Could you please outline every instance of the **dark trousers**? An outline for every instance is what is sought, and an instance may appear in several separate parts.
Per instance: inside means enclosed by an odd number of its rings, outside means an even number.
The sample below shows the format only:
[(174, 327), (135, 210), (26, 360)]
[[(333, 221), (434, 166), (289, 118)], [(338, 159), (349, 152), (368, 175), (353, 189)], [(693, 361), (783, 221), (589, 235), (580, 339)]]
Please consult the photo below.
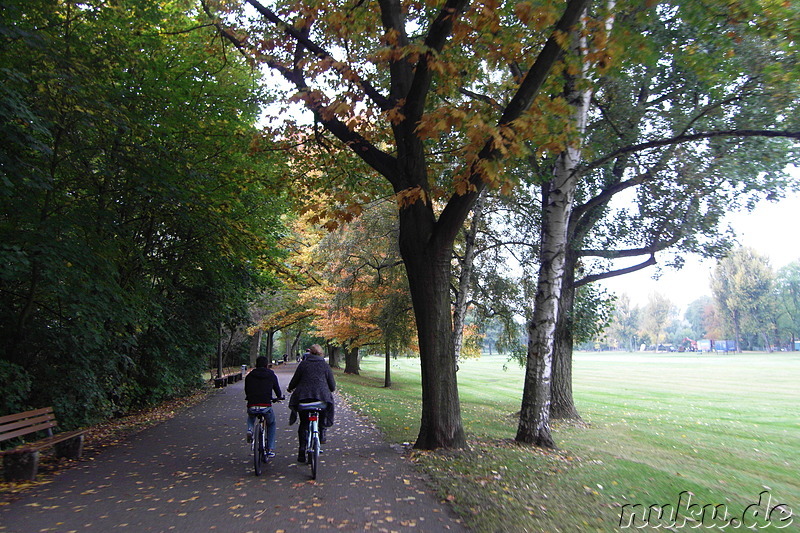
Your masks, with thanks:
[[(298, 431), (299, 445), (299, 451), (304, 453), (306, 445), (308, 428), (308, 411), (298, 411), (299, 423)], [(334, 415), (334, 405), (328, 402), (328, 409), (320, 413), (319, 422), (320, 438), (322, 439), (323, 435), (327, 428), (333, 425)]]

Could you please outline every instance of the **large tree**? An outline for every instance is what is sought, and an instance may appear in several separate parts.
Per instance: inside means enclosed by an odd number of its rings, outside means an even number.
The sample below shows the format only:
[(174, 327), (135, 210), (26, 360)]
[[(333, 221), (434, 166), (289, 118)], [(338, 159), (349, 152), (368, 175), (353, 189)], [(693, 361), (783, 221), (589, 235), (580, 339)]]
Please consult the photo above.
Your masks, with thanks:
[[(583, 77), (578, 87), (591, 87), (592, 106), (581, 108), (582, 100), (575, 98), (575, 132), (583, 119), (590, 121), (580, 141), (583, 160), (576, 166), (575, 205), (569, 207), (561, 297), (556, 323), (553, 374), (554, 382), (571, 381), (572, 313), (573, 290), (597, 280), (652, 266), (658, 253), (663, 264), (681, 266), (685, 252), (718, 257), (729, 247), (730, 236), (720, 225), (727, 209), (748, 209), (760, 198), (777, 198), (790, 181), (783, 167), (796, 156), (788, 139), (799, 137), (796, 112), (785, 112), (798, 104), (797, 65), (790, 52), (796, 44), (791, 8), (785, 5), (755, 12), (743, 7), (733, 16), (713, 2), (664, 2), (654, 10), (616, 4), (611, 50), (627, 49), (630, 53), (619, 52), (608, 58), (607, 69), (592, 78)], [(568, 387), (554, 386), (551, 410), (561, 416), (577, 416)], [(558, 168), (555, 161), (533, 168), (539, 181)], [(540, 275), (538, 282), (549, 287), (556, 285), (553, 277)], [(621, 268), (610, 260), (628, 260)]]
[[(399, 204), (400, 250), (406, 269), (419, 339), (422, 379), (422, 414), (419, 435), (415, 444), (417, 448), (460, 447), (466, 444), (461, 418), (456, 381), (450, 305), (451, 258), (455, 239), (478, 195), (488, 185), (502, 185), (501, 160), (523, 149), (522, 140), (536, 138), (536, 149), (546, 149), (559, 125), (563, 109), (546, 98), (536, 99), (562, 56), (570, 31), (589, 1), (570, 0), (562, 4), (471, 4), (465, 0), (449, 0), (436, 5), (384, 0), (376, 5), (280, 2), (271, 7), (254, 0), (245, 0), (258, 14), (257, 20), (242, 15), (235, 30), (228, 25), (233, 13), (218, 21), (222, 32), (244, 52), (284, 77), (296, 90), (296, 98), (313, 111), (315, 122), (389, 183)], [(498, 66), (515, 65), (512, 73), (498, 82)]]

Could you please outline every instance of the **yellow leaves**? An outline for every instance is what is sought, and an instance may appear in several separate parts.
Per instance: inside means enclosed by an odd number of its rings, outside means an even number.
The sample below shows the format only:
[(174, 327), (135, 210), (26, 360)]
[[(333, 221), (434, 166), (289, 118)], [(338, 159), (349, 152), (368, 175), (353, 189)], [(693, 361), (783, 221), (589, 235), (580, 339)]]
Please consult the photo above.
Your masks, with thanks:
[(552, 36), (556, 42), (559, 46), (565, 49), (569, 46), (569, 34), (559, 30), (554, 31)]
[(400, 209), (403, 209), (419, 201), (423, 201), (423, 204), (427, 204), (428, 198), (426, 191), (419, 186), (415, 186), (401, 191), (395, 194), (395, 198)]
[(517, 3), (514, 9), (516, 15), (523, 24), (536, 30), (540, 31), (554, 24), (557, 20), (557, 14), (553, 8), (544, 8), (541, 4), (535, 7), (528, 1)]
[[(424, 115), (417, 126), (416, 131), (417, 135), (422, 139), (436, 138), (441, 134), (455, 129), (459, 129), (463, 127), (468, 116), (465, 110), (458, 108), (440, 108), (432, 112)], [(473, 117), (478, 117), (474, 114)]]
[(454, 177), (454, 184), (455, 194), (462, 196), (470, 192), (476, 191), (477, 189), (469, 180), (469, 176), (461, 174)]
[(349, 116), (353, 114), (353, 110), (349, 103), (338, 100), (331, 104), (320, 109), (320, 116), (325, 121), (329, 121), (338, 116)]
[(392, 47), (396, 46), (398, 42), (400, 35), (399, 31), (395, 28), (391, 28), (386, 31), (383, 37), (383, 41), (385, 45)]
[(302, 90), (304, 91), (299, 91), (289, 98), (289, 103), (295, 103), (300, 102), (304, 103), (307, 107), (316, 109), (322, 105), (326, 99), (325, 95), (321, 91), (315, 90)]
[(400, 124), (406, 118), (404, 114), (400, 111), (400, 105), (399, 105), (389, 110), (385, 113), (387, 118), (391, 124), (396, 125)]

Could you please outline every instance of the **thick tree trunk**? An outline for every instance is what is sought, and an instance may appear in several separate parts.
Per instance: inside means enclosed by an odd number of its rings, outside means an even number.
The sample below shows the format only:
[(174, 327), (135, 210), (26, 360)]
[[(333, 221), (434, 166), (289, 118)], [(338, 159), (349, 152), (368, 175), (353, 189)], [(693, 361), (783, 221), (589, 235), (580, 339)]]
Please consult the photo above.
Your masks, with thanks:
[(359, 358), (359, 348), (348, 348), (344, 350), (345, 354), (345, 366), (344, 373), (348, 374), (352, 374), (359, 375), (360, 371)]
[(575, 255), (572, 251), (568, 251), (565, 267), (564, 284), (560, 301), (560, 310), (554, 336), (552, 394), (550, 416), (554, 419), (569, 419), (582, 420), (574, 404), (572, 384), (572, 361), (574, 342), (571, 315), (574, 306), (575, 290), (573, 286), (574, 279)]
[(455, 448), (467, 447), (461, 418), (452, 330), (452, 320), (450, 300), (450, 281), (453, 236), (439, 240), (419, 224), (426, 219), (412, 211), (425, 209), (418, 203), (401, 211), (401, 230), (400, 249), (406, 268), (419, 339), (422, 387), (422, 409), (420, 430), (414, 447), (418, 449)]
[(261, 347), (261, 343), (263, 331), (259, 329), (255, 331), (250, 340), (249, 363), (251, 368), (255, 368), (256, 364), (256, 359), (260, 352)]
[(331, 346), (329, 349), (329, 365), (334, 368), (341, 368), (341, 346)]
[(392, 382), (391, 379), (391, 351), (390, 346), (387, 341), (385, 344), (385, 372), (384, 387), (387, 388), (391, 387)]

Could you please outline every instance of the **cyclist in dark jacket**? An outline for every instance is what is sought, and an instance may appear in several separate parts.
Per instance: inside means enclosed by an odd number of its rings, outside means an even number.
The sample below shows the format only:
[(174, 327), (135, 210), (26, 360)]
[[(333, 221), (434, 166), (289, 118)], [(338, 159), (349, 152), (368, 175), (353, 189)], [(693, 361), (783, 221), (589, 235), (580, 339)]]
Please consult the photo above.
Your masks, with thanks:
[(247, 404), (247, 443), (251, 442), (256, 414), (260, 413), (264, 415), (267, 428), (267, 444), (269, 457), (274, 457), (276, 422), (272, 407), (273, 391), (275, 399), (283, 399), (278, 380), (276, 375), (269, 367), (269, 359), (265, 356), (259, 356), (256, 360), (256, 368), (249, 373), (245, 379), (245, 392)]
[[(293, 423), (297, 416), (297, 407), (300, 402), (320, 401), (328, 403), (328, 408), (321, 418), (320, 441), (324, 443), (326, 439), (326, 428), (332, 426), (334, 421), (334, 398), (332, 392), (335, 391), (336, 385), (332, 370), (328, 364), (322, 356), (322, 349), (320, 345), (316, 344), (310, 348), (310, 352), (298, 366), (287, 388), (287, 392), (293, 393), (288, 406), (292, 409), (290, 423)], [(299, 441), (298, 460), (304, 463), (307, 426), (307, 416), (300, 411), (300, 426), (298, 430)]]

